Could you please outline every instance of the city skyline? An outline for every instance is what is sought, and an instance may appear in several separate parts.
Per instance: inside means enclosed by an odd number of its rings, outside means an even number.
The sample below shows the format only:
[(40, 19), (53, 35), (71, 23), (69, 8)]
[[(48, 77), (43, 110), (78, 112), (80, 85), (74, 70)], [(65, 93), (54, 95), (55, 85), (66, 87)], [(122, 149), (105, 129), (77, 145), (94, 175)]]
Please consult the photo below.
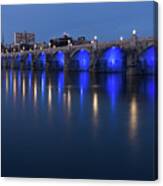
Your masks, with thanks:
[[(54, 36), (59, 37), (65, 32), (69, 33), (72, 37), (76, 38), (79, 36), (86, 36), (86, 38), (90, 40), (93, 39), (94, 35), (97, 35), (100, 41), (104, 41), (117, 40), (122, 36), (125, 38), (130, 38), (133, 29), (137, 29), (138, 36), (142, 37), (146, 37), (150, 36), (153, 37), (154, 33), (153, 25), (154, 25), (153, 13), (152, 0), (147, 2), (143, 2), (107, 3), (88, 3), (66, 4), (61, 4), (17, 5), (2, 5), (2, 36), (6, 44), (7, 43), (13, 43), (13, 38), (14, 32), (24, 32), (24, 31), (36, 33), (36, 41), (39, 42), (47, 41)], [(146, 25), (144, 28), (144, 23)], [(56, 28), (55, 23), (57, 26)]]

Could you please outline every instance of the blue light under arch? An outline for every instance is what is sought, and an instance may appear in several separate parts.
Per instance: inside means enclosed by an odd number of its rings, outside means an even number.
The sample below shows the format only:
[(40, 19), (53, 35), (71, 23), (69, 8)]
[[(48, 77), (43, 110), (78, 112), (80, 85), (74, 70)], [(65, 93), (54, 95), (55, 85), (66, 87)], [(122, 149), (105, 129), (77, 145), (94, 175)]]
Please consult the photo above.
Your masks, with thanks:
[(8, 64), (10, 65), (12, 61), (12, 57), (10, 53), (9, 56), (7, 58)]
[(80, 49), (80, 50), (76, 52), (73, 56), (73, 63), (76, 63), (73, 65), (76, 69), (81, 70), (89, 70), (90, 62), (90, 52), (85, 49)]
[(115, 46), (112, 47), (107, 49), (104, 53), (102, 57), (102, 60), (99, 62), (103, 61), (104, 65), (104, 68), (107, 68), (105, 69), (113, 72), (120, 72), (124, 70), (124, 54), (123, 50), (119, 47)]
[(152, 46), (148, 48), (140, 55), (139, 59), (141, 67), (141, 69), (148, 73), (155, 73), (156, 69), (156, 48), (153, 46)]
[(16, 57), (16, 64), (20, 65), (21, 59), (21, 54), (19, 52)]
[(63, 69), (64, 67), (64, 61), (65, 57), (64, 52), (60, 50), (61, 51), (57, 51), (54, 55), (54, 58), (53, 63), (54, 63), (54, 67), (58, 69)]
[(40, 63), (44, 68), (46, 64), (46, 54), (43, 50), (39, 55), (39, 59)]
[(30, 53), (27, 54), (26, 65), (31, 65), (32, 63), (32, 53), (28, 52)]

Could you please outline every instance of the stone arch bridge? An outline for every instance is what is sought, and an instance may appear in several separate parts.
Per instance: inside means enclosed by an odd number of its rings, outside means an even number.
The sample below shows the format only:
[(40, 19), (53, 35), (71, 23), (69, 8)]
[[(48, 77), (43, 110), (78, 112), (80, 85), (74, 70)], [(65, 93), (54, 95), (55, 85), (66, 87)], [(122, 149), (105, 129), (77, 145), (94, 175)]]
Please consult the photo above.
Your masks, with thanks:
[(90, 43), (81, 45), (76, 45), (72, 46), (71, 44), (67, 46), (63, 47), (51, 48), (41, 49), (37, 49), (29, 51), (24, 51), (8, 53), (2, 53), (1, 58), (2, 68), (9, 68), (32, 69), (37, 69), (58, 70), (85, 70), (107, 72), (125, 72), (128, 74), (135, 74), (146, 73), (153, 74), (157, 72), (157, 41), (152, 38), (146, 38), (138, 39), (137, 35), (133, 35), (130, 39), (126, 40), (122, 40), (111, 42), (99, 42), (95, 40)]

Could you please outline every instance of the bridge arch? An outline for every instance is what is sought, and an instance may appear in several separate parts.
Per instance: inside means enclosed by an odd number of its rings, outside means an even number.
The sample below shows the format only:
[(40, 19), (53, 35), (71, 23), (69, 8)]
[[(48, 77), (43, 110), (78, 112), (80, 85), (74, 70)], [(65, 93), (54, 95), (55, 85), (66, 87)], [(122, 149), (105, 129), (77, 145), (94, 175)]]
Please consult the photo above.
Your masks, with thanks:
[(21, 53), (19, 52), (16, 56), (16, 63), (19, 64), (20, 64), (21, 58)]
[(72, 53), (71, 58), (70, 69), (75, 70), (81, 70), (85, 71), (89, 70), (90, 66), (91, 56), (91, 54), (89, 50), (84, 48), (80, 48), (82, 49), (79, 49)]
[(121, 48), (120, 47), (115, 45), (105, 49), (102, 53), (101, 56), (96, 65), (96, 68), (103, 71), (114, 72), (121, 72), (125, 70), (125, 51)]
[(12, 62), (12, 58), (13, 58), (11, 54), (9, 54), (6, 58), (7, 61), (10, 66)]
[(41, 68), (45, 68), (46, 64), (46, 53), (43, 51), (41, 51), (38, 56), (38, 59), (39, 65)]
[(12, 64), (13, 68), (18, 68), (19, 69), (21, 65), (21, 63), (22, 57), (20, 52), (18, 52), (15, 57), (15, 62)]
[(156, 72), (157, 66), (157, 50), (155, 46), (153, 45), (150, 46), (143, 50), (139, 56), (139, 65), (141, 70), (145, 73), (147, 73), (152, 74)]
[(56, 51), (53, 55), (52, 60), (52, 64), (55, 69), (64, 69), (65, 57), (65, 55), (63, 51), (61, 50)]
[(26, 61), (26, 65), (30, 66), (31, 64), (32, 66), (33, 55), (30, 51), (27, 55)]

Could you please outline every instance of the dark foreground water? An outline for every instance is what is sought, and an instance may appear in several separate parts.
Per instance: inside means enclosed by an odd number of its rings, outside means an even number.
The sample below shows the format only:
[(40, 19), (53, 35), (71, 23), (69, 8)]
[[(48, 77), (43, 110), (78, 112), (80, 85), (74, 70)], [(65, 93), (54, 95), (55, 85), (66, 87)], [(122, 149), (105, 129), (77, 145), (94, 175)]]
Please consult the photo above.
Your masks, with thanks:
[(41, 72), (2, 71), (2, 176), (35, 177), (54, 177), (77, 178), (116, 179), (141, 179), (150, 180), (155, 178), (155, 149), (154, 144), (156, 121), (155, 104), (156, 98), (156, 86), (153, 76), (141, 77), (127, 77), (120, 75), (84, 73), (72, 73), (55, 72), (51, 73)]

